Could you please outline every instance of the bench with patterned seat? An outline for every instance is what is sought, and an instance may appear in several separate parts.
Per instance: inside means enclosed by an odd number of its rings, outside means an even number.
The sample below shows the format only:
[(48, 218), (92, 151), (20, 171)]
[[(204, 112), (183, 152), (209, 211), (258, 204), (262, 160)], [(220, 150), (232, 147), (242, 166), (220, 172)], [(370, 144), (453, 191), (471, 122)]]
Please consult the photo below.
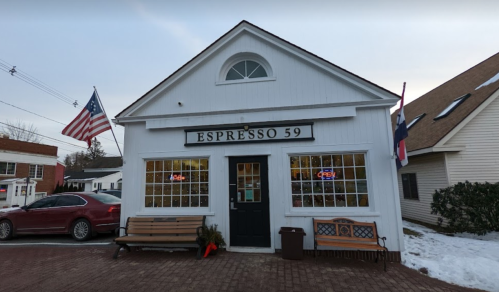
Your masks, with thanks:
[[(317, 246), (331, 246), (345, 248), (369, 250), (376, 251), (376, 257), (375, 262), (378, 262), (378, 255), (381, 254), (384, 260), (384, 268), (386, 272), (386, 259), (388, 250), (385, 246), (386, 237), (379, 237), (377, 231), (376, 222), (359, 222), (346, 218), (337, 218), (329, 220), (314, 219), (313, 218), (314, 232), (314, 256), (317, 256)], [(383, 240), (383, 245), (382, 247), (379, 240)]]
[(201, 251), (203, 243), (200, 237), (202, 229), (205, 225), (205, 216), (186, 216), (182, 217), (129, 217), (125, 228), (121, 227), (121, 229), (125, 229), (125, 236), (118, 237), (114, 240), (119, 246), (112, 257), (116, 259), (121, 248), (124, 248), (130, 252), (129, 244), (144, 246), (156, 246), (159, 244), (165, 244), (182, 247), (190, 246), (194, 243), (197, 248), (198, 246), (197, 259), (201, 259)]

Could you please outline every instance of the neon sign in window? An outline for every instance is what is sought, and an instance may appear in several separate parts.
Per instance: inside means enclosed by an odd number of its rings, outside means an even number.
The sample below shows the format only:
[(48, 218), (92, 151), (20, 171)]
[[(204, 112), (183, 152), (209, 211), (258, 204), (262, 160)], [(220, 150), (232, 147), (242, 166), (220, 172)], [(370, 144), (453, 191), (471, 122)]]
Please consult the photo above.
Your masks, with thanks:
[(332, 180), (336, 178), (336, 172), (332, 171), (332, 169), (324, 169), (324, 170), (317, 173), (317, 177), (323, 180)]
[(170, 175), (170, 180), (175, 181), (184, 181), (186, 179), (185, 176), (184, 176), (180, 174), (172, 174), (174, 175)]

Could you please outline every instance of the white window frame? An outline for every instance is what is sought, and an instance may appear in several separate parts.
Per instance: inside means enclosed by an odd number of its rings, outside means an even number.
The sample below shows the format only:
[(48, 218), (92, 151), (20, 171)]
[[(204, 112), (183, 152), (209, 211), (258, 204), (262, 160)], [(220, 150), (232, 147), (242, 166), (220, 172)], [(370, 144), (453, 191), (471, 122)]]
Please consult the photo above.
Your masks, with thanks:
[[(7, 176), (15, 176), (16, 172), (17, 164), (18, 163), (12, 162), (1, 161), (1, 163), (6, 163), (6, 172), (4, 173), (0, 173), (0, 175)], [(8, 173), (9, 165), (10, 164), (14, 164), (14, 173), (10, 174)]]
[[(29, 177), (35, 179), (43, 179), (44, 169), (44, 165), (34, 164), (30, 164), (29, 167)], [(35, 167), (34, 176), (32, 176), (32, 167)], [(40, 176), (39, 173), (39, 172), (41, 172)], [(39, 170), (40, 168), (41, 170), (41, 171)]]
[[(197, 171), (199, 175), (197, 182), (191, 182), (188, 183), (190, 188), (196, 183), (197, 183), (199, 188), (197, 196), (198, 200), (198, 206), (182, 206), (182, 198), (181, 194), (178, 194), (179, 200), (179, 206), (173, 206), (173, 201), (171, 201), (171, 205), (169, 206), (154, 207), (150, 206), (143, 206), (147, 209), (152, 209), (157, 208), (164, 209), (181, 208), (188, 209), (209, 208), (210, 204), (210, 173), (209, 169), (210, 165), (210, 161), (208, 157), (185, 157), (181, 158), (169, 158), (155, 159), (145, 160), (146, 167), (145, 172), (146, 180), (144, 186), (146, 190), (148, 185), (152, 186), (154, 194), (157, 191), (154, 188), (157, 182), (149, 183), (147, 181), (147, 176), (148, 174), (153, 176), (153, 179), (155, 179), (157, 171), (153, 169), (153, 172), (147, 171), (147, 166), (148, 162), (169, 161), (173, 162), (174, 161), (190, 160), (194, 159), (197, 160), (206, 159), (208, 162), (208, 169), (204, 170), (198, 169)], [(201, 194), (201, 184), (206, 183), (208, 188), (207, 194)], [(171, 182), (171, 191), (173, 192), (175, 186), (182, 187), (182, 180), (178, 183)], [(201, 181), (201, 172), (207, 172), (208, 178), (206, 182)], [(201, 197), (207, 197), (208, 206), (201, 206)], [(177, 171), (170, 172), (162, 170), (157, 172), (161, 174), (162, 180), (166, 172), (172, 174)], [(163, 199), (168, 197), (172, 199), (175, 195), (165, 196), (163, 191), (161, 196)], [(179, 172), (182, 177), (185, 170), (179, 170)], [(144, 204), (146, 198), (151, 196), (145, 193), (144, 200)], [(189, 193), (188, 197), (192, 197), (192, 193)], [(159, 185), (165, 185), (164, 182)], [(156, 197), (156, 193), (152, 198)], [(190, 173), (192, 171), (186, 171)]]
[(178, 207), (172, 208), (168, 207), (164, 208), (146, 208), (144, 203), (142, 203), (139, 211), (135, 212), (135, 216), (178, 215), (185, 215), (187, 211), (191, 215), (204, 215), (211, 216), (215, 215), (214, 208), (214, 198), (212, 197), (214, 181), (211, 174), (213, 173), (213, 163), (214, 151), (208, 150), (202, 150), (198, 151), (197, 150), (195, 155), (190, 155), (187, 157), (184, 151), (158, 152), (148, 153), (150, 152), (140, 153), (137, 162), (141, 167), (137, 170), (143, 174), (141, 178), (142, 182), (139, 184), (134, 184), (137, 186), (136, 191), (141, 194), (141, 202), (145, 202), (146, 167), (146, 160), (176, 159), (189, 158), (193, 159), (198, 158), (208, 158), (209, 162), (209, 172), (208, 207)]
[[(356, 144), (347, 146), (339, 145), (329, 145), (313, 146), (309, 147), (303, 146), (290, 147), (282, 148), (281, 165), (281, 169), (285, 170), (286, 174), (282, 182), (282, 190), (286, 195), (284, 196), (285, 212), (285, 217), (317, 217), (321, 216), (332, 217), (330, 216), (339, 217), (377, 217), (382, 216), (377, 207), (376, 196), (372, 190), (374, 190), (373, 183), (372, 170), (374, 163), (371, 152), (374, 147), (372, 144)], [(296, 208), (292, 207), (292, 193), (291, 184), (290, 167), (289, 157), (299, 155), (313, 155), (318, 153), (331, 154), (354, 153), (365, 153), (366, 174), (368, 193), (369, 207), (322, 207), (318, 208), (310, 207), (300, 207)]]
[[(304, 194), (295, 194), (291, 193), (292, 198), (293, 208), (368, 208), (369, 206), (361, 206), (360, 203), (362, 201), (361, 196), (364, 197), (369, 195), (366, 163), (366, 157), (365, 153), (359, 152), (343, 152), (341, 153), (322, 153), (302, 154), (290, 155), (289, 157), (290, 167), (289, 165), (290, 172), (294, 170), (299, 170), (301, 174), (304, 171), (310, 171), (310, 177), (304, 180), (301, 178), (298, 180), (291, 180), (291, 185), (296, 184), (301, 188), (308, 183), (310, 183), (310, 192), (301, 192)], [(303, 156), (311, 159), (312, 156), (341, 156), (341, 166), (334, 167), (331, 159), (331, 166), (323, 166), (321, 161), (321, 166), (315, 167), (312, 166), (312, 161), (309, 162), (310, 166), (306, 168), (302, 168), (299, 164)], [(354, 175), (353, 179), (347, 179), (344, 175), (343, 179), (332, 179), (328, 180), (324, 179), (316, 179), (313, 169), (324, 171), (325, 170), (340, 171), (344, 171), (348, 169), (352, 170)], [(347, 193), (347, 188), (348, 182), (353, 183), (356, 189), (359, 182), (364, 182), (366, 186), (365, 192), (361, 192)], [(313, 185), (317, 183), (318, 182), (323, 184), (322, 192), (314, 194)], [(362, 179), (358, 179), (356, 176), (356, 170), (361, 168), (364, 169), (366, 177)], [(339, 182), (343, 182), (343, 193), (337, 193), (333, 190)], [(355, 156), (363, 156), (364, 165), (355, 165)], [(333, 200), (334, 206), (325, 206), (326, 200), (326, 196), (333, 196)], [(345, 156), (352, 155), (352, 166), (345, 166)], [(298, 157), (298, 167), (291, 168), (291, 157)], [(327, 192), (324, 190), (326, 183), (334, 184), (334, 188), (332, 185), (332, 192)], [(304, 196), (310, 196), (312, 206), (305, 206)], [(354, 202), (356, 206), (348, 206), (349, 197), (355, 196)], [(314, 197), (317, 196), (322, 197), (322, 204), (316, 205), (317, 203)], [(343, 195), (343, 204), (338, 206), (338, 199)], [(369, 200), (366, 201), (369, 205)], [(298, 202), (300, 206), (297, 205)]]
[[(232, 56), (226, 60), (226, 61), (222, 66), (219, 71), (218, 82), (217, 80), (216, 85), (224, 85), (235, 84), (256, 82), (275, 81), (276, 77), (274, 76), (274, 72), (272, 68), (265, 58), (257, 54), (253, 53), (240, 53)], [(253, 61), (261, 65), (265, 70), (267, 74), (267, 77), (252, 78), (248, 78), (233, 80), (226, 80), (227, 74), (232, 67), (242, 61)]]

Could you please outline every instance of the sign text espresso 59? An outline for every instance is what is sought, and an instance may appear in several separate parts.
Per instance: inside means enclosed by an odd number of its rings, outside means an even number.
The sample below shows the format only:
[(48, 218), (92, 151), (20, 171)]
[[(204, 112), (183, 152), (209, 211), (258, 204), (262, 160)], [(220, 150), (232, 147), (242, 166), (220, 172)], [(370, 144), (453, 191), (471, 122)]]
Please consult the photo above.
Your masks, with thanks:
[(217, 143), (251, 142), (264, 141), (281, 141), (301, 139), (313, 139), (312, 129), (312, 125), (301, 125), (297, 126), (290, 126), (268, 127), (244, 129), (228, 129), (197, 131), (192, 131), (186, 132), (186, 145), (193, 145)]

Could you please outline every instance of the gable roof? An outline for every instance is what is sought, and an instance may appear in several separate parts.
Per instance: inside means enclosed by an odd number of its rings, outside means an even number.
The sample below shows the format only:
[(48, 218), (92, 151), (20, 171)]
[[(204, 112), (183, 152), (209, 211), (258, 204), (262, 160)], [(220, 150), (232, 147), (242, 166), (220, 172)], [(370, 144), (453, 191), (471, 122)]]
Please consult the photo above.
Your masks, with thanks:
[(135, 108), (146, 102), (149, 95), (166, 84), (174, 79), (183, 72), (189, 70), (196, 65), (197, 60), (207, 57), (215, 51), (218, 47), (223, 45), (227, 40), (233, 38), (237, 32), (246, 29), (250, 29), (286, 45), (296, 50), (305, 55), (329, 66), (356, 80), (366, 85), (366, 87), (372, 88), (376, 91), (380, 91), (386, 94), (391, 95), (396, 98), (400, 98), (400, 96), (363, 78), (344, 69), (312, 53), (277, 36), (245, 20), (243, 20), (233, 28), (218, 39), (181, 67), (134, 102), (115, 116), (119, 124), (119, 119), (124, 117)]
[(113, 174), (117, 173), (120, 171), (115, 171), (113, 172), (67, 172), (64, 174), (65, 180), (74, 180), (91, 179), (95, 179), (104, 177)]
[[(488, 81), (499, 73), (499, 52), (491, 57), (453, 78), (408, 104), (404, 106), (404, 113), (407, 125), (416, 117), (426, 112), (426, 116), (416, 123), (409, 131), (409, 136), (405, 141), (408, 152), (429, 148), (434, 146), (455, 128), (468, 116), (499, 89), (499, 82), (493, 82), (485, 86), (479, 87), (483, 84)], [(458, 106), (446, 117), (435, 120), (434, 119), (456, 99), (470, 93), (468, 98)], [(396, 121), (398, 110), (391, 115), (392, 128), (395, 129)]]

